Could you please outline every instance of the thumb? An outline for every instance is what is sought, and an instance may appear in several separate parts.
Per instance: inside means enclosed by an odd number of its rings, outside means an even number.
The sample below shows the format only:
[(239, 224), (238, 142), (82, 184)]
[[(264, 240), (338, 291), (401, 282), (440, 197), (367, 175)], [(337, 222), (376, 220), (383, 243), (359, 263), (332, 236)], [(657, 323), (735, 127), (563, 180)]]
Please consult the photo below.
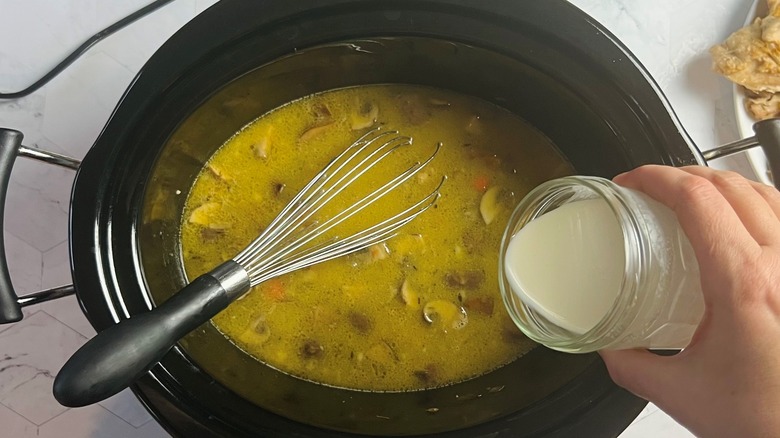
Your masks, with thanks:
[(603, 350), (598, 352), (606, 364), (611, 378), (615, 383), (642, 398), (657, 403), (663, 396), (674, 392), (673, 388), (675, 382), (673, 366), (675, 358), (659, 356), (644, 350)]

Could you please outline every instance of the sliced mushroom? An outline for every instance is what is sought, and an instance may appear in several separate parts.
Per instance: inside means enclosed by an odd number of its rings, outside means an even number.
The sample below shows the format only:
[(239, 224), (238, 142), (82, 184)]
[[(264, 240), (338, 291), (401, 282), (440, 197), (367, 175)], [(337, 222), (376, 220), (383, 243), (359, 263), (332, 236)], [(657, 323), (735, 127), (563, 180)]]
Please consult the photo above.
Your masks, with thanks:
[(378, 105), (370, 101), (366, 101), (361, 104), (357, 112), (351, 116), (351, 130), (358, 130), (368, 128), (372, 126), (376, 123), (379, 111)]
[(482, 218), (486, 225), (489, 225), (497, 217), (499, 213), (503, 211), (503, 205), (499, 202), (499, 198), (502, 189), (498, 186), (493, 186), (484, 193), (480, 201), (479, 211)]
[(335, 125), (335, 121), (333, 119), (329, 108), (323, 103), (315, 103), (312, 107), (312, 113), (314, 117), (314, 122), (305, 129), (299, 137), (299, 142), (306, 142), (322, 135), (328, 130)]
[(226, 227), (218, 225), (211, 225), (205, 227), (201, 229), (201, 239), (205, 242), (212, 242), (217, 240), (225, 234)]
[(326, 104), (322, 103), (315, 103), (312, 107), (312, 113), (314, 116), (316, 122), (320, 122), (320, 124), (324, 124), (332, 119), (332, 114), (329, 108)]
[(320, 125), (315, 125), (305, 130), (299, 137), (299, 142), (306, 142), (311, 140), (322, 135), (332, 127), (335, 125), (335, 122), (331, 122), (326, 124)]
[(307, 339), (304, 343), (301, 348), (301, 355), (305, 358), (317, 358), (322, 357), (324, 351), (324, 347), (315, 339)]
[(384, 243), (380, 243), (372, 245), (368, 248), (369, 261), (374, 262), (385, 259), (390, 255), (390, 250), (388, 246)]
[(494, 298), (489, 296), (482, 296), (478, 297), (471, 297), (467, 298), (463, 301), (463, 305), (467, 310), (482, 314), (488, 316), (492, 316), (494, 311)]
[(400, 288), (400, 296), (405, 305), (411, 308), (415, 309), (419, 307), (420, 303), (420, 299), (418, 294), (411, 286), (408, 278), (405, 278)]
[(356, 330), (362, 334), (366, 334), (370, 332), (373, 326), (371, 319), (366, 315), (359, 312), (353, 311), (349, 313), (348, 318), (350, 323)]
[(263, 159), (267, 159), (270, 148), (270, 139), (267, 137), (262, 137), (258, 142), (251, 144), (250, 148), (253, 152), (255, 157)]
[(261, 315), (253, 320), (244, 332), (239, 337), (240, 340), (248, 344), (258, 346), (264, 344), (270, 339), (271, 331), (265, 319), (265, 315)]
[(483, 271), (475, 270), (468, 270), (466, 271), (455, 271), (446, 273), (444, 278), (446, 285), (452, 288), (459, 289), (475, 290), (479, 288), (484, 280), (485, 275)]
[(207, 163), (206, 168), (210, 172), (212, 176), (224, 182), (229, 182), (233, 179), (227, 175), (223, 170), (217, 167), (212, 163)]
[(427, 246), (425, 240), (421, 234), (403, 234), (392, 239), (390, 243), (394, 250), (396, 255), (402, 257), (407, 256), (413, 252), (417, 254), (422, 254), (426, 252)]
[(436, 300), (426, 303), (423, 309), (423, 318), (426, 322), (433, 323), (438, 321), (446, 332), (448, 328), (457, 329), (461, 329), (467, 325), (468, 321), (468, 317), (465, 309), (445, 300)]
[(421, 370), (417, 370), (412, 373), (421, 383), (426, 384), (430, 384), (436, 382), (438, 379), (439, 372), (437, 368), (434, 364), (428, 364)]
[(221, 207), (221, 203), (210, 202), (203, 204), (191, 211), (188, 222), (195, 224), (207, 226), (212, 222), (214, 215), (220, 211)]
[(352, 254), (351, 258), (352, 262), (351, 263), (354, 268), (362, 265), (374, 263), (378, 261), (387, 259), (391, 253), (390, 248), (384, 243), (379, 243), (370, 246), (358, 252)]

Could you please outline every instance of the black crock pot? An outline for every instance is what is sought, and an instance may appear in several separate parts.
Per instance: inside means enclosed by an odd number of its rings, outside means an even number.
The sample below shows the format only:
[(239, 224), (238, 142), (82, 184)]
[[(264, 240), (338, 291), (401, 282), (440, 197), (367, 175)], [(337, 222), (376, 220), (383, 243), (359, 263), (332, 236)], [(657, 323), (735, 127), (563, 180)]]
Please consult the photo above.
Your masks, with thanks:
[[(646, 163), (674, 165), (707, 164), (678, 122), (660, 90), (634, 56), (600, 24), (564, 0), (468, 0), (222, 0), (187, 24), (159, 49), (134, 80), (79, 168), (73, 190), (70, 223), (70, 246), (74, 284), (84, 312), (98, 331), (150, 308), (186, 284), (178, 253), (179, 215), (191, 183), (211, 153), (241, 126), (268, 110), (304, 95), (339, 87), (376, 83), (403, 83), (428, 85), (476, 96), (513, 111), (547, 135), (580, 173), (608, 177)], [(184, 339), (134, 385), (133, 390), (166, 429), (178, 436), (257, 436), (332, 437), (352, 434), (454, 436), (458, 437), (618, 436), (647, 403), (614, 386), (597, 355), (566, 355), (540, 347), (511, 364), (482, 377), (444, 388), (408, 393), (370, 393), (332, 388), (296, 379), (249, 359), (207, 324)]]

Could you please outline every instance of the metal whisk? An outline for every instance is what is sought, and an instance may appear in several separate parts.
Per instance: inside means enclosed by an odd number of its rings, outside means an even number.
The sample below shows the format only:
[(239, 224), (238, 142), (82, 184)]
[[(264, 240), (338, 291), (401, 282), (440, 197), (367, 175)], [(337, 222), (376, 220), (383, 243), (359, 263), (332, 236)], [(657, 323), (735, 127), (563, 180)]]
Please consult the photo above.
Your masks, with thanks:
[(329, 202), (399, 148), (413, 144), (411, 138), (400, 136), (398, 132), (376, 128), (363, 135), (322, 169), (283, 209), (254, 241), (235, 257), (196, 279), (164, 303), (150, 311), (125, 320), (99, 333), (75, 353), (60, 370), (54, 382), (54, 397), (65, 406), (76, 407), (96, 403), (124, 389), (159, 361), (179, 339), (217, 314), (256, 285), (283, 274), (363, 249), (392, 237), (396, 231), (432, 206), (438, 198), (443, 179), (435, 190), (410, 207), (371, 226), (342, 238), (318, 239), (410, 179), (433, 159), (439, 149), (440, 144), (426, 160), (418, 162), (336, 214), (320, 223), (314, 218)]

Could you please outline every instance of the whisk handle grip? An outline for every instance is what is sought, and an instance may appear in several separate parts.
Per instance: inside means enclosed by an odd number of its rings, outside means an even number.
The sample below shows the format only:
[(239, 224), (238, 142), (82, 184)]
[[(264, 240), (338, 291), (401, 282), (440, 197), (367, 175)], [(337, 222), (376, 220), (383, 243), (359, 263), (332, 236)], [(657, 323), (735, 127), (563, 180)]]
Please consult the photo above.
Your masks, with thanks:
[[(66, 363), (55, 378), (53, 390), (55, 398), (64, 406), (78, 407), (96, 403), (113, 395), (130, 385), (159, 361), (179, 339), (205, 322), (228, 306), (236, 295), (225, 289), (240, 287), (245, 291), (249, 289), (249, 280), (242, 268), (236, 264), (243, 274), (247, 282), (235, 281), (231, 284), (225, 284), (224, 279), (212, 272), (198, 277), (183, 289), (159, 306), (148, 312), (135, 315), (99, 333), (78, 350)], [(232, 278), (241, 280), (240, 275)]]

